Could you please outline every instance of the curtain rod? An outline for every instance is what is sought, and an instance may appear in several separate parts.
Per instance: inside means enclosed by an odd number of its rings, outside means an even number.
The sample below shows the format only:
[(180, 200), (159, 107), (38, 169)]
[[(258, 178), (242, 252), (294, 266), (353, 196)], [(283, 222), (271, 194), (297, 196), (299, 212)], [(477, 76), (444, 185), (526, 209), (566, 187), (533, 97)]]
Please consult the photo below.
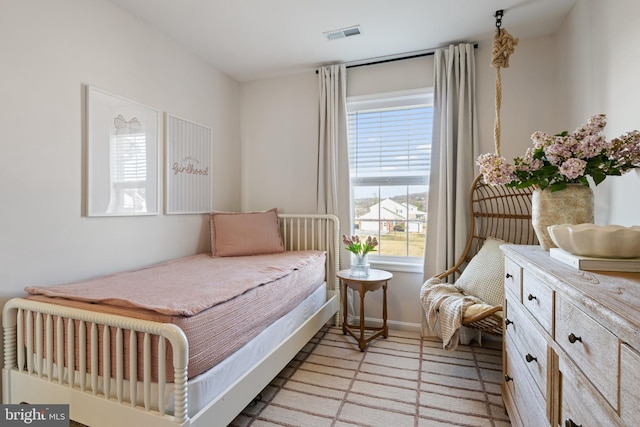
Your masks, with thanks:
[[(346, 65), (346, 68), (353, 68), (371, 65), (374, 65), (402, 60), (411, 59), (421, 57), (430, 56), (434, 55), (437, 49), (433, 49), (428, 51), (413, 54), (411, 53), (405, 55), (407, 56), (403, 56), (393, 57), (384, 59), (374, 59), (368, 62), (360, 63), (352, 63), (350, 66), (348, 62)], [(474, 48), (478, 48), (478, 43), (474, 43), (473, 46)]]
[[(375, 59), (367, 60), (369, 62), (362, 62), (354, 61), (350, 63), (345, 63), (345, 68), (355, 68), (359, 67), (379, 64), (392, 62), (409, 59), (434, 55), (437, 49), (431, 49), (431, 50), (415, 53), (400, 54), (400, 56)], [(474, 48), (478, 48), (478, 43), (474, 43), (473, 46)], [(320, 73), (316, 68), (316, 74)]]

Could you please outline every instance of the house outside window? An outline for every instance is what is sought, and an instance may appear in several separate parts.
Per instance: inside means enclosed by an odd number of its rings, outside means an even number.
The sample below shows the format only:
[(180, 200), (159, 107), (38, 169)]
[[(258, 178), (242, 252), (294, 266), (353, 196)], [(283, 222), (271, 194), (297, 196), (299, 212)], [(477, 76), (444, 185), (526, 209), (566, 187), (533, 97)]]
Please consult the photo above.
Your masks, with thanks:
[(427, 207), (433, 115), (433, 96), (430, 88), (421, 90), (378, 94), (364, 97), (349, 97), (347, 101), (351, 196), (353, 234), (363, 237), (376, 236), (380, 244), (375, 253), (371, 253), (370, 260), (375, 263), (406, 265), (422, 265), (426, 235)]

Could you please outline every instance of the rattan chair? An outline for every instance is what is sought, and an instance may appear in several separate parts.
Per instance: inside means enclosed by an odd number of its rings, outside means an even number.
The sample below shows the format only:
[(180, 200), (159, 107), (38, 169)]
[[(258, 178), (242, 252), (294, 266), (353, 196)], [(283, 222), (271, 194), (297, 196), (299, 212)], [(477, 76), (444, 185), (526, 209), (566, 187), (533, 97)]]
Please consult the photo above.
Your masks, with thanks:
[[(489, 236), (510, 243), (532, 245), (538, 243), (531, 221), (531, 188), (519, 189), (484, 184), (481, 174), (472, 183), (469, 200), (471, 208), (470, 233), (463, 254), (454, 266), (435, 276), (443, 282), (454, 283), (470, 261), (479, 251), (485, 241)], [(502, 312), (502, 306), (493, 306), (471, 317), (464, 317), (463, 326), (496, 336), (502, 336), (502, 330), (503, 318), (495, 313)]]

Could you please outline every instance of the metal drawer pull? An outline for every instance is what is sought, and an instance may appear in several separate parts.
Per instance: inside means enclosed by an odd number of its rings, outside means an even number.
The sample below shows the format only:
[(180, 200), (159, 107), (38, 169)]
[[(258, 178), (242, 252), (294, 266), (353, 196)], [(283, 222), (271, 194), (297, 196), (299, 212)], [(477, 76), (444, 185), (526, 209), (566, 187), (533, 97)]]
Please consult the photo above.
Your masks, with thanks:
[(509, 273), (506, 273), (506, 276), (505, 276), (507, 279), (512, 278), (514, 277)]
[(582, 427), (582, 425), (579, 425), (575, 423), (575, 422), (570, 419), (567, 419), (565, 422), (565, 427)]
[(529, 301), (533, 301), (531, 300), (536, 299), (537, 301), (537, 297), (532, 295), (533, 294), (529, 294), (527, 298)]
[(572, 344), (578, 341), (582, 342), (582, 341), (581, 337), (577, 336), (575, 336), (572, 332), (568, 337), (568, 339)]
[(526, 361), (529, 363), (531, 363), (533, 361), (537, 361), (537, 358), (531, 355), (532, 354), (527, 354), (525, 357)]
[(509, 326), (507, 325), (513, 324), (513, 321), (512, 321), (507, 318), (506, 320), (505, 318), (505, 328)]
[(511, 377), (507, 374), (506, 373), (504, 377), (505, 381), (506, 382), (513, 381), (513, 378)]

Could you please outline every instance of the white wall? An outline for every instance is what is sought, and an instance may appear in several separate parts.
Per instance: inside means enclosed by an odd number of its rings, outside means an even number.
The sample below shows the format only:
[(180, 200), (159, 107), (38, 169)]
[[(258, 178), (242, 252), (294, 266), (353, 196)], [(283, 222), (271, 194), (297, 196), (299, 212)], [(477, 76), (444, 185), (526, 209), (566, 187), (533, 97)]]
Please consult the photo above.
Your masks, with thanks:
[[(517, 156), (522, 156), (527, 148), (532, 145), (531, 136), (537, 129), (555, 133), (559, 128), (563, 129), (565, 112), (554, 108), (549, 100), (554, 98), (559, 84), (558, 73), (558, 65), (555, 59), (557, 50), (554, 37), (544, 37), (535, 39), (520, 40), (510, 58), (510, 67), (501, 69), (502, 93), (500, 153), (509, 160)], [(495, 152), (494, 134), (496, 85), (496, 69), (490, 66), (492, 41), (488, 40), (480, 45), (477, 53), (476, 62), (479, 129), (482, 152)], [(506, 26), (513, 36), (518, 36)]]
[(0, 16), (0, 50), (2, 57), (0, 88), (0, 263), (0, 302), (15, 296), (23, 296), (23, 287), (33, 284), (55, 284), (149, 264), (172, 258), (209, 250), (209, 229), (206, 215), (187, 215), (92, 218), (82, 216), (84, 198), (83, 173), (84, 154), (82, 132), (83, 84), (90, 84), (144, 104), (211, 127), (214, 135), (213, 202), (216, 209), (234, 210), (240, 208), (239, 84), (213, 68), (165, 37), (104, 0), (3, 0)]
[[(569, 113), (566, 126), (571, 130), (583, 123), (593, 114), (607, 113), (608, 123), (605, 133), (609, 139), (635, 129), (640, 129), (640, 118), (638, 103), (640, 96), (640, 81), (637, 76), (640, 65), (640, 3), (635, 0), (620, 0), (610, 3), (593, 0), (579, 0), (557, 36), (559, 48), (557, 60), (561, 67), (562, 86), (552, 101), (560, 109), (565, 108)], [(603, 224), (640, 225), (640, 175), (636, 170), (621, 177), (609, 177), (595, 189), (596, 203), (596, 222)]]
[[(242, 84), (241, 120), (242, 148), (242, 207), (246, 210), (266, 209), (275, 206), (289, 213), (315, 212), (315, 195), (317, 150), (318, 82), (314, 72)], [(502, 153), (507, 156), (521, 155), (530, 144), (530, 134), (544, 126), (555, 126), (563, 122), (554, 112), (545, 107), (547, 98), (555, 92), (557, 88), (554, 39), (548, 38), (521, 41), (511, 61), (511, 67), (502, 71), (503, 99), (502, 126)], [(413, 89), (433, 85), (433, 56), (348, 69), (348, 96)], [(476, 54), (477, 87), (480, 143), (483, 152), (494, 151), (493, 128), (495, 113), (495, 70), (490, 67), (491, 40), (480, 41)], [(390, 283), (388, 305), (390, 322), (395, 327), (419, 327), (421, 316), (418, 296), (423, 274), (394, 271), (394, 279)], [(367, 295), (366, 317), (380, 318), (382, 297), (380, 292)]]
[(276, 206), (282, 213), (316, 213), (316, 188), (318, 121), (318, 102), (317, 77), (313, 71), (299, 74), (247, 83), (243, 84), (241, 89), (242, 189), (242, 209), (246, 211), (271, 209)]
[(366, 66), (347, 68), (347, 96), (357, 96), (368, 95), (374, 93), (380, 93), (410, 90), (418, 88), (432, 87), (434, 75), (433, 70), (433, 55), (399, 61), (378, 64)]

